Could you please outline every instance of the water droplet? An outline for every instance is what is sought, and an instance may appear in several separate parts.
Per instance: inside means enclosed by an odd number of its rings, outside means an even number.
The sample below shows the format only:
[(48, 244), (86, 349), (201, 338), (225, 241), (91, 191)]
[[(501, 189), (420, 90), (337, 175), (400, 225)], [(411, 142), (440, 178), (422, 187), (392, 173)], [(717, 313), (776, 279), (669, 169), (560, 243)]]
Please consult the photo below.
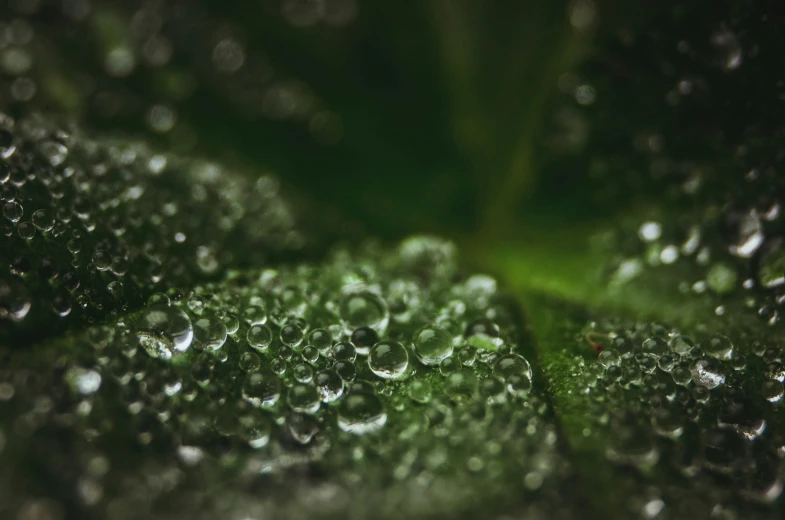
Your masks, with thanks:
[(238, 361), (238, 365), (240, 369), (246, 372), (252, 372), (258, 370), (261, 366), (261, 359), (257, 353), (251, 352), (244, 352), (240, 357)]
[(216, 315), (210, 312), (205, 312), (198, 320), (194, 322), (194, 338), (202, 344), (206, 348), (213, 350), (217, 350), (221, 348), (225, 342), (227, 337), (226, 327), (223, 320)]
[(344, 381), (349, 382), (353, 381), (356, 375), (356, 369), (352, 361), (340, 360), (333, 363), (333, 368), (341, 377)]
[(271, 426), (269, 421), (263, 417), (255, 415), (248, 415), (240, 418), (240, 427), (238, 436), (247, 442), (249, 446), (255, 449), (261, 449), (268, 445), (271, 433)]
[(448, 357), (443, 360), (439, 365), (440, 372), (443, 376), (447, 376), (452, 373), (462, 370), (462, 364), (458, 360), (453, 357)]
[(288, 399), (289, 405), (294, 411), (312, 414), (317, 412), (320, 406), (321, 400), (321, 395), (314, 385), (300, 383), (296, 383), (289, 388), (288, 395)]
[(193, 328), (188, 315), (177, 307), (160, 304), (154, 304), (144, 309), (136, 322), (136, 335), (139, 343), (152, 358), (171, 359), (174, 354), (184, 352), (190, 347), (193, 339)]
[(762, 257), (758, 275), (758, 279), (761, 285), (766, 288), (771, 288), (779, 286), (785, 283), (785, 248), (778, 244), (772, 248)]
[(414, 380), (408, 384), (407, 394), (413, 401), (421, 403), (426, 403), (430, 401), (431, 397), (431, 387), (426, 381)]
[(20, 203), (15, 201), (11, 201), (6, 203), (3, 207), (3, 216), (12, 222), (19, 222), (23, 215), (24, 214), (23, 207)]
[(269, 369), (265, 368), (261, 369), (246, 376), (242, 389), (242, 394), (244, 399), (256, 407), (272, 407), (278, 402), (281, 391), (281, 385), (279, 377)]
[(66, 374), (66, 379), (72, 390), (83, 395), (89, 395), (95, 393), (100, 388), (102, 379), (99, 373), (95, 371), (82, 368), (71, 368)]
[(731, 254), (743, 258), (751, 258), (764, 242), (764, 236), (760, 219), (755, 211), (742, 211), (732, 207), (728, 207), (725, 211), (722, 231), (726, 239), (729, 242), (728, 249)]
[(372, 347), (369, 353), (368, 364), (373, 373), (382, 378), (398, 378), (403, 376), (408, 366), (408, 354), (405, 348), (399, 342), (388, 340), (383, 340)]
[(467, 340), (467, 344), (478, 349), (492, 350), (496, 350), (502, 343), (499, 337), (499, 327), (493, 321), (483, 318), (470, 322), (463, 335)]
[(518, 354), (510, 354), (500, 357), (495, 363), (493, 369), (493, 375), (505, 381), (512, 375), (526, 375), (531, 381), (532, 377), (532, 371), (531, 366), (527, 360)]
[(298, 382), (303, 383), (309, 383), (313, 378), (313, 369), (307, 364), (301, 363), (294, 366), (292, 370), (292, 375)]
[(325, 354), (329, 352), (333, 343), (332, 335), (326, 329), (318, 328), (311, 331), (309, 335), (309, 343), (320, 351), (318, 352)]
[(765, 380), (762, 385), (762, 394), (764, 398), (773, 403), (776, 403), (782, 400), (783, 394), (783, 383), (779, 381), (775, 380)]
[(314, 377), (314, 383), (321, 395), (322, 399), (326, 404), (337, 400), (342, 396), (344, 391), (343, 386), (343, 380), (337, 372), (330, 370), (318, 372)]
[(346, 332), (350, 333), (354, 330), (360, 327), (370, 327), (381, 333), (385, 332), (389, 319), (389, 313), (385, 302), (377, 295), (368, 291), (347, 294), (341, 302), (340, 309), (341, 317), (348, 327)]
[(453, 351), (452, 339), (446, 331), (438, 327), (428, 325), (416, 332), (413, 339), (414, 351), (421, 362), (427, 365), (437, 365), (443, 360), (451, 355)]
[(619, 354), (615, 350), (611, 349), (605, 349), (600, 353), (598, 357), (598, 361), (606, 368), (610, 366), (619, 365), (621, 361)]
[(374, 432), (379, 430), (385, 425), (387, 418), (387, 414), (381, 401), (374, 393), (351, 391), (340, 403), (338, 415), (338, 425), (340, 429), (346, 432), (358, 435), (362, 435)]
[(357, 354), (355, 347), (351, 343), (341, 342), (335, 345), (332, 349), (333, 357), (335, 360), (339, 360), (351, 362), (355, 361)]
[(701, 385), (711, 390), (721, 385), (725, 382), (725, 376), (724, 371), (720, 362), (714, 358), (708, 357), (702, 357), (695, 361), (691, 370), (693, 383)]
[(731, 359), (733, 352), (733, 345), (730, 339), (725, 336), (718, 335), (709, 340), (705, 345), (705, 352), (710, 355), (718, 359), (726, 360)]
[(250, 305), (244, 309), (242, 314), (243, 318), (249, 326), (264, 325), (267, 321), (268, 317), (266, 312), (264, 308), (260, 305)]
[(294, 348), (300, 345), (303, 339), (303, 332), (301, 328), (295, 324), (288, 323), (282, 327), (280, 333), (280, 339), (284, 344)]
[(301, 413), (297, 413), (288, 418), (287, 424), (289, 432), (294, 440), (299, 443), (304, 445), (309, 443), (312, 439), (319, 431), (319, 426), (315, 419), (309, 415)]
[(267, 349), (271, 343), (273, 338), (272, 331), (265, 325), (254, 325), (248, 329), (247, 336), (248, 345), (260, 351), (263, 351)]
[(32, 222), (35, 227), (40, 231), (45, 232), (49, 232), (54, 228), (55, 222), (54, 217), (50, 211), (43, 209), (39, 209), (33, 213), (32, 218)]
[(359, 355), (368, 355), (371, 347), (380, 341), (379, 335), (375, 330), (369, 327), (360, 327), (352, 332), (350, 340)]
[(506, 386), (508, 391), (512, 396), (523, 397), (529, 394), (532, 388), (532, 382), (529, 376), (525, 374), (517, 374), (511, 375), (506, 379)]
[(460, 402), (468, 401), (472, 399), (477, 390), (478, 381), (474, 373), (468, 370), (462, 370), (451, 373), (447, 376), (444, 382), (444, 391), (453, 401)]
[(32, 304), (28, 290), (22, 283), (12, 279), (8, 280), (0, 279), (0, 319), (10, 319), (14, 321), (21, 321), (26, 317), (30, 310)]

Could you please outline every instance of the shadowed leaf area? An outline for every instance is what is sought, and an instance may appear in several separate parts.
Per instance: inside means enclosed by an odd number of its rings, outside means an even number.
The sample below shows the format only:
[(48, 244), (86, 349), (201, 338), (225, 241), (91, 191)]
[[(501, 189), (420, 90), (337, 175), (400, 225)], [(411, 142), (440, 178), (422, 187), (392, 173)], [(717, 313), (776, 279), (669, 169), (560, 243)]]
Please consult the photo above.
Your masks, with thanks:
[(169, 1), (1, 0), (0, 22), (0, 517), (17, 519), (280, 518), (780, 519), (785, 461), (783, 326), (785, 271), (782, 168), (785, 133), (785, 8), (775, 1), (667, 2), (638, 5), (613, 0), (372, 2), (367, 0)]

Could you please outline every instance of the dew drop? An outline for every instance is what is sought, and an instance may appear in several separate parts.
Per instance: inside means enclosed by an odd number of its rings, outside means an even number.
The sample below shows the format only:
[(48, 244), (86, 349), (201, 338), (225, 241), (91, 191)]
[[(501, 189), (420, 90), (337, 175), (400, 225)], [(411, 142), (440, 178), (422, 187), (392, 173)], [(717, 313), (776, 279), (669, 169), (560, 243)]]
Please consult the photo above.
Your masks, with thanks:
[(714, 358), (708, 357), (702, 357), (695, 361), (691, 370), (692, 375), (692, 379), (695, 384), (703, 386), (710, 390), (722, 385), (725, 381), (725, 376), (724, 371), (719, 361)]
[(160, 304), (153, 304), (144, 310), (136, 322), (136, 334), (139, 345), (153, 358), (170, 359), (177, 353), (185, 352), (191, 345), (194, 335), (192, 324), (187, 314), (177, 307)]
[(205, 312), (198, 320), (194, 322), (194, 338), (198, 341), (206, 348), (213, 350), (219, 350), (224, 344), (227, 337), (227, 331), (223, 320), (219, 317), (211, 312)]
[(320, 407), (321, 399), (321, 395), (314, 385), (302, 383), (296, 383), (289, 388), (288, 395), (288, 401), (289, 405), (294, 411), (311, 414), (316, 413)]
[(348, 328), (345, 332), (350, 333), (355, 329), (362, 327), (371, 327), (381, 333), (385, 331), (389, 321), (389, 314), (386, 303), (377, 295), (368, 291), (347, 294), (341, 302), (340, 309), (341, 317), (346, 324)]
[(368, 359), (368, 365), (374, 374), (385, 379), (390, 378), (399, 378), (404, 375), (408, 366), (408, 354), (404, 346), (397, 341), (385, 340), (378, 343), (371, 348)]
[(344, 391), (342, 379), (338, 373), (332, 370), (328, 370), (318, 372), (313, 379), (315, 385), (319, 391), (323, 402), (328, 403), (334, 402), (342, 396)]
[(372, 433), (381, 429), (385, 424), (387, 419), (387, 415), (381, 400), (374, 394), (370, 392), (360, 391), (352, 391), (341, 401), (338, 414), (338, 425), (341, 430), (352, 434), (361, 435)]
[(272, 332), (268, 326), (259, 324), (261, 325), (254, 325), (248, 329), (247, 336), (248, 344), (255, 349), (260, 351), (264, 351), (270, 346), (273, 337)]
[(0, 279), (0, 320), (5, 319), (9, 319), (13, 321), (21, 321), (26, 317), (30, 310), (32, 304), (28, 290), (22, 283), (12, 279), (8, 280)]
[(446, 331), (438, 327), (429, 325), (422, 328), (416, 332), (413, 339), (414, 351), (421, 362), (427, 365), (437, 365), (443, 360), (451, 355), (453, 351), (453, 346), (451, 337)]
[(353, 331), (350, 340), (359, 355), (368, 355), (369, 352), (372, 346), (379, 342), (380, 339), (378, 333), (373, 328), (367, 327), (359, 327)]
[(277, 403), (280, 397), (281, 389), (281, 385), (279, 377), (269, 369), (263, 368), (246, 376), (242, 389), (242, 394), (244, 399), (254, 406), (259, 407), (272, 407)]
[(531, 366), (525, 358), (517, 354), (508, 354), (508, 355), (500, 357), (495, 363), (493, 367), (493, 375), (505, 381), (512, 375), (524, 375), (531, 380), (532, 378), (532, 371)]

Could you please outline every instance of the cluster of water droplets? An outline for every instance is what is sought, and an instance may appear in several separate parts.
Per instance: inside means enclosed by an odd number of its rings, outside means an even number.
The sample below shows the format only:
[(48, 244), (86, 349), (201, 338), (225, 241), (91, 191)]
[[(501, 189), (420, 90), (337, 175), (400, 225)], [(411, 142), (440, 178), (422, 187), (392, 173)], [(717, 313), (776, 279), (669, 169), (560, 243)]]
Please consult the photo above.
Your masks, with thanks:
[(703, 301), (719, 316), (756, 315), (761, 323), (774, 327), (780, 322), (785, 295), (782, 288), (785, 281), (785, 256), (781, 245), (783, 233), (779, 201), (766, 208), (748, 208), (730, 205), (724, 207), (711, 216), (697, 221), (672, 222), (668, 219), (642, 221), (635, 229), (623, 228), (615, 232), (614, 251), (617, 257), (612, 266), (609, 279), (611, 286), (622, 287), (644, 275), (647, 284), (654, 276), (665, 276), (669, 281), (671, 293)]
[[(470, 509), (515, 489), (551, 497), (546, 506), (533, 499), (527, 507), (567, 507), (554, 498), (566, 466), (558, 451), (556, 433), (540, 391), (532, 384), (532, 367), (519, 351), (521, 339), (513, 308), (497, 292), (495, 280), (485, 275), (463, 276), (456, 271), (455, 246), (433, 237), (413, 237), (393, 251), (368, 242), (357, 254), (337, 249), (324, 264), (229, 272), (224, 280), (185, 291), (154, 293), (143, 308), (112, 325), (97, 326), (40, 351), (42, 365), (56, 367), (37, 374), (31, 366), (0, 371), (0, 387), (7, 390), (1, 427), (8, 449), (31, 445), (44, 446), (52, 427), (73, 439), (75, 456), (93, 452), (105, 471), (93, 475), (86, 466), (70, 470), (86, 489), (61, 507), (110, 512), (116, 518), (125, 512), (152, 510), (158, 496), (181, 500), (214, 485), (227, 470), (234, 476), (226, 499), (258, 508), (272, 507), (323, 514), (328, 502), (353, 501), (351, 511), (435, 511)], [(306, 467), (316, 467), (327, 478), (306, 485), (295, 478), (284, 495), (273, 493), (255, 498), (254, 481), (274, 482)], [(142, 484), (130, 477), (136, 471), (166, 474), (167, 484)], [(130, 450), (139, 454), (132, 471), (122, 460)], [(24, 471), (22, 462), (5, 466), (3, 471)], [(5, 496), (2, 502), (19, 506), (20, 497)]]
[(18, 121), (0, 113), (0, 309), (3, 331), (42, 332), (58, 328), (51, 323), (104, 318), (111, 312), (136, 308), (157, 288), (185, 284), (220, 274), (226, 265), (263, 264), (268, 257), (302, 249), (306, 239), (295, 227), (295, 214), (279, 194), (278, 180), (268, 175), (253, 181), (232, 173), (217, 164), (156, 153), (139, 144), (125, 141), (92, 140), (71, 126), (57, 126), (42, 118), (30, 117)]
[(601, 353), (590, 358), (579, 355), (571, 360), (565, 351), (557, 363), (567, 363), (573, 371), (564, 382), (570, 405), (579, 409), (583, 428), (581, 436), (602, 446), (606, 458), (620, 466), (634, 469), (625, 479), (617, 479), (619, 496), (625, 496), (628, 507), (644, 517), (695, 517), (747, 518), (768, 517), (780, 501), (785, 467), (785, 423), (781, 422), (783, 391), (783, 357), (780, 347), (740, 338), (735, 342), (723, 335), (706, 335), (697, 340), (657, 323), (630, 325), (608, 322), (592, 322), (580, 331), (577, 321), (574, 327), (576, 343), (590, 353), (589, 344)]

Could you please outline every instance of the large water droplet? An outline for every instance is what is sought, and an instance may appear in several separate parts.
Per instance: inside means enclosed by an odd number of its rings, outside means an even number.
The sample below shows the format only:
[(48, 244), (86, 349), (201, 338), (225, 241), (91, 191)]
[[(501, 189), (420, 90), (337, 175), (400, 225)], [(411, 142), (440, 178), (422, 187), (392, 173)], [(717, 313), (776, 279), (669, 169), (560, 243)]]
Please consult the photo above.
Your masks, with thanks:
[(377, 295), (368, 291), (361, 291), (346, 295), (341, 302), (340, 309), (341, 317), (347, 325), (346, 333), (350, 333), (354, 330), (360, 327), (372, 327), (380, 333), (384, 333), (389, 321), (389, 314), (386, 303)]
[(29, 293), (24, 285), (20, 282), (16, 280), (6, 280), (0, 279), (0, 320), (5, 319), (10, 319), (14, 321), (19, 321), (25, 318), (29, 312), (31, 307), (31, 301)]
[(262, 368), (258, 371), (250, 374), (245, 379), (242, 389), (242, 394), (244, 399), (253, 405), (259, 407), (271, 407), (276, 404), (280, 396), (281, 388), (280, 378), (268, 368)]
[(377, 431), (383, 427), (387, 419), (387, 414), (381, 401), (375, 394), (368, 392), (361, 392), (353, 391), (343, 399), (340, 405), (337, 423), (340, 429), (346, 432), (359, 435), (367, 434)]
[(695, 384), (701, 385), (711, 390), (721, 385), (725, 382), (725, 374), (721, 364), (717, 359), (709, 357), (702, 357), (695, 361), (691, 371), (692, 375), (692, 379)]
[(136, 335), (139, 343), (152, 358), (171, 359), (174, 354), (185, 352), (190, 347), (193, 339), (193, 328), (188, 315), (177, 307), (160, 304), (155, 304), (146, 308), (139, 317), (136, 324)]
[(194, 338), (198, 341), (206, 348), (213, 350), (217, 350), (221, 348), (225, 342), (227, 337), (227, 331), (224, 321), (219, 317), (211, 312), (205, 312), (194, 324)]
[(413, 337), (414, 351), (420, 361), (427, 365), (437, 365), (444, 359), (450, 356), (453, 351), (453, 346), (451, 337), (446, 331), (438, 327), (429, 325), (422, 328)]
[(404, 374), (408, 366), (408, 354), (405, 348), (398, 342), (389, 340), (385, 340), (378, 343), (371, 348), (368, 359), (368, 364), (371, 370), (378, 376), (384, 378), (399, 378)]
[(499, 358), (494, 365), (493, 370), (493, 375), (505, 381), (511, 376), (516, 375), (526, 375), (531, 381), (532, 377), (532, 371), (531, 366), (527, 360), (518, 354), (509, 354)]

